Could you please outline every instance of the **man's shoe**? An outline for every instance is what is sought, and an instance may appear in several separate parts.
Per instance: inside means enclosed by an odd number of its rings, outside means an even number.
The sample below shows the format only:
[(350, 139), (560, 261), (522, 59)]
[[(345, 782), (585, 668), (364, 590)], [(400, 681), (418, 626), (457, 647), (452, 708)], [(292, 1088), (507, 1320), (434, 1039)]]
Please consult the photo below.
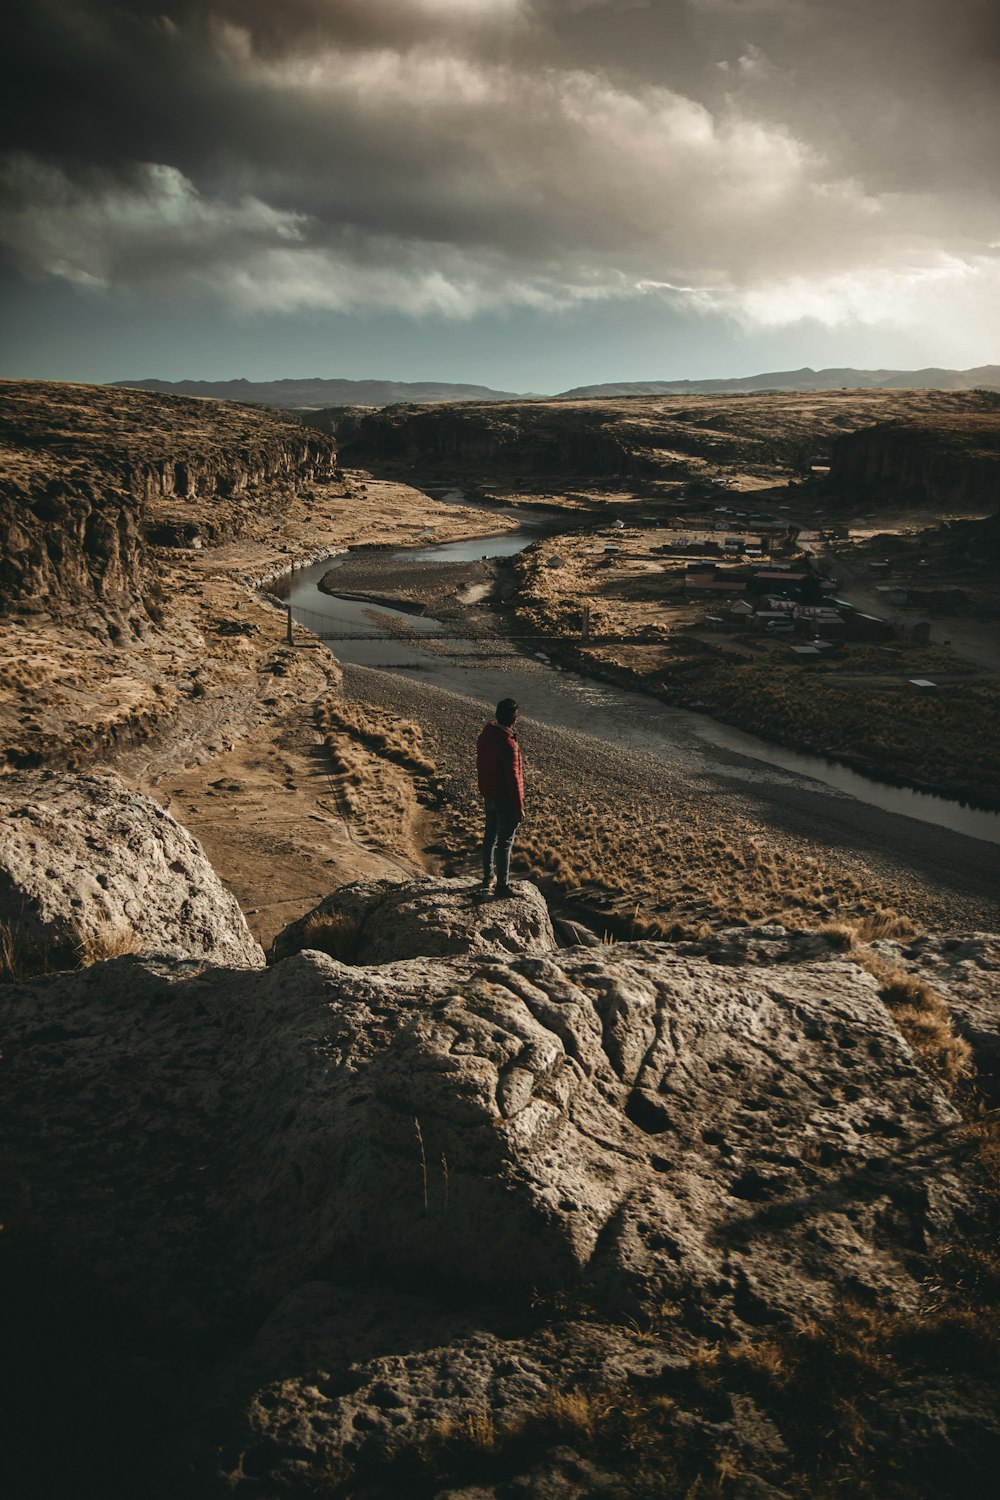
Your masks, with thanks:
[(512, 887), (508, 884), (496, 886), (494, 894), (497, 899), (501, 899), (513, 897), (515, 893)]
[(495, 877), (484, 877), (480, 884), (480, 889), (485, 892), (490, 892), (493, 890)]

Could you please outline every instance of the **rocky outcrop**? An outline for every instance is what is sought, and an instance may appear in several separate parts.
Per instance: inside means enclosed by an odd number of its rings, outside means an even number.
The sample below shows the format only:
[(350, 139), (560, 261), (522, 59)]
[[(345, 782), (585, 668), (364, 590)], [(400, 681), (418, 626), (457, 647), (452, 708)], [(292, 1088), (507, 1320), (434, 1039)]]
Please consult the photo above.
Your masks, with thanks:
[[(947, 1143), (956, 1115), (915, 1062), (865, 973), (843, 960), (748, 969), (678, 955), (662, 945), (640, 944), (519, 958), (420, 959), (360, 970), (310, 951), (261, 972), (193, 969), (131, 958), (13, 988), (6, 993), (7, 1137), (29, 1170), (33, 1222), (109, 1278), (123, 1296), (140, 1293), (147, 1316), (217, 1318), (219, 1298), (283, 1296), (322, 1263), (336, 1279), (360, 1256), (389, 1278), (427, 1276), (478, 1289), (579, 1286), (618, 1312), (676, 1301), (699, 1326), (719, 1331), (828, 1312), (847, 1289), (901, 1307), (916, 1295), (913, 1259), (947, 1238), (967, 1204), (958, 1143)], [(45, 1066), (45, 1130), (30, 1104)], [(143, 1150), (123, 1155), (112, 1148), (117, 1139), (141, 1141)], [(163, 1184), (185, 1182), (182, 1233), (179, 1203)]]
[[(554, 488), (564, 488), (566, 474), (597, 482), (615, 477), (712, 480), (722, 467), (735, 466), (775, 478), (829, 457), (831, 442), (842, 441), (843, 464), (857, 451), (843, 435), (876, 422), (915, 430), (922, 425), (939, 430), (989, 432), (999, 419), (1000, 399), (996, 392), (898, 391), (839, 391), (825, 396), (750, 392), (730, 396), (642, 394), (594, 399), (546, 399), (393, 407), (367, 414), (348, 410), (320, 415), (325, 430), (335, 430), (346, 462), (362, 465), (438, 466), (463, 478), (489, 472), (521, 481), (535, 477)], [(960, 435), (957, 446), (965, 455), (969, 438)]]
[[(351, 916), (359, 940), (352, 965), (306, 950), (259, 970), (131, 956), (5, 988), (0, 1129), (7, 1145), (6, 1221), (44, 1250), (47, 1274), (143, 1328), (154, 1349), (190, 1340), (200, 1370), (213, 1343), (226, 1350), (199, 1395), (199, 1474), (248, 1497), (311, 1492), (370, 1464), (390, 1466), (376, 1494), (406, 1493), (405, 1456), (454, 1434), (527, 1429), (547, 1412), (561, 1432), (572, 1409), (585, 1450), (589, 1400), (677, 1411), (687, 1453), (729, 1448), (768, 1474), (781, 1468), (784, 1441), (749, 1401), (702, 1391), (693, 1352), (700, 1340), (743, 1340), (836, 1318), (845, 1301), (900, 1315), (923, 1306), (922, 1269), (961, 1233), (974, 1205), (959, 1117), (912, 1055), (867, 974), (815, 934), (747, 928), (683, 945), (652, 943), (555, 949), (530, 886), (514, 902), (478, 903), (456, 881), (353, 887), (325, 912)], [(524, 1495), (597, 1493), (623, 1479), (553, 1438)], [(526, 1310), (540, 1294), (591, 1307), (588, 1319)], [(976, 1465), (987, 1418), (969, 1418), (974, 1391), (962, 1407)], [(115, 859), (107, 842), (91, 861), (106, 873)], [(627, 1321), (659, 1317), (655, 1337)], [(419, 941), (435, 956), (396, 957)]]
[(1, 382), (0, 434), (5, 449), (0, 469), (0, 613), (20, 603), (42, 600), (49, 609), (83, 600), (122, 603), (141, 595), (148, 539), (156, 544), (192, 546), (237, 536), (261, 514), (278, 509), (289, 491), (327, 474), (336, 456), (332, 439), (272, 414), (224, 404), (108, 388), (33, 382)]
[(7, 929), (13, 969), (68, 966), (123, 951), (166, 954), (238, 967), (263, 965), (263, 956), (234, 897), (221, 885), (197, 840), (153, 800), (132, 792), (116, 776), (13, 773), (0, 779), (0, 920)]
[(964, 415), (952, 414), (936, 419), (884, 422), (839, 436), (832, 447), (830, 487), (854, 495), (861, 492), (918, 504), (932, 504), (938, 511), (953, 508), (995, 515), (1000, 481), (1000, 398), (996, 398), (992, 411)]
[(304, 949), (317, 948), (360, 965), (376, 965), (418, 957), (437, 958), (471, 953), (518, 956), (546, 953), (556, 945), (546, 904), (534, 884), (516, 882), (516, 897), (500, 900), (487, 895), (467, 880), (403, 881), (381, 880), (363, 882), (339, 888), (305, 916), (285, 928), (272, 943), (268, 961), (276, 962)]

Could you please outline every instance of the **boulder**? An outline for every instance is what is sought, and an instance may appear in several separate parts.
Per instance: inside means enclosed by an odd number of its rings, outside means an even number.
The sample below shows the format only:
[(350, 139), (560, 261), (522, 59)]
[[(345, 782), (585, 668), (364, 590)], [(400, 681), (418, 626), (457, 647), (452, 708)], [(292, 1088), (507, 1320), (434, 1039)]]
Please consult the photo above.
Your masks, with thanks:
[(11, 933), (13, 967), (63, 967), (124, 951), (172, 954), (237, 967), (261, 967), (264, 958), (234, 897), (221, 884), (197, 840), (157, 803), (130, 790), (116, 775), (104, 774), (11, 773), (0, 779), (0, 920)]
[(723, 1331), (830, 1313), (845, 1292), (889, 1308), (912, 1304), (920, 1258), (946, 1238), (967, 1206), (955, 1112), (915, 1061), (865, 973), (843, 960), (747, 970), (675, 954), (666, 944), (634, 944), (500, 960), (485, 954), (357, 969), (310, 951), (255, 973), (128, 957), (5, 990), (3, 1134), (22, 1172), (9, 1207), (77, 1262), (98, 1269), (119, 1298), (137, 1299), (147, 1320), (214, 1320), (249, 1300), (273, 1302), (323, 1265), (335, 1279), (360, 1262), (373, 1272), (484, 1292), (577, 1287), (600, 1306), (631, 1313), (670, 1302), (705, 1329)]
[(267, 957), (274, 963), (306, 948), (329, 952), (356, 965), (378, 965), (415, 957), (443, 957), (474, 953), (510, 956), (547, 953), (556, 946), (547, 906), (537, 887), (526, 881), (514, 882), (515, 896), (500, 900), (484, 893), (477, 882), (459, 879), (431, 879), (397, 882), (381, 878), (339, 888), (305, 916), (288, 925), (275, 939)]

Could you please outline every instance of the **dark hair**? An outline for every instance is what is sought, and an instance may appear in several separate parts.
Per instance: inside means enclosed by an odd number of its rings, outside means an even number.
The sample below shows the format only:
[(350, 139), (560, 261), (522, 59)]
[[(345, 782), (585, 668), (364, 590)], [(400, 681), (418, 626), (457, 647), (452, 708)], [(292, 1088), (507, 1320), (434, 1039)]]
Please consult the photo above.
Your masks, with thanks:
[(518, 708), (517, 702), (511, 698), (506, 698), (497, 703), (496, 710), (496, 718), (498, 723), (508, 727), (513, 724)]

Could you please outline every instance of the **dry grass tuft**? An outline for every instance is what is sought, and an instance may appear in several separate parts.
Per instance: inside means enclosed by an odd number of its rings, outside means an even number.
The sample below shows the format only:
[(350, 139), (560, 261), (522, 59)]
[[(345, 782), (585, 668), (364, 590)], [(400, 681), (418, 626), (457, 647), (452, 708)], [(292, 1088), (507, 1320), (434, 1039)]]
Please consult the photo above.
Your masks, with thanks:
[(322, 952), (344, 963), (350, 963), (357, 948), (359, 926), (356, 919), (343, 913), (332, 911), (314, 913), (307, 918), (303, 926), (302, 948)]
[(15, 982), (24, 976), (27, 970), (26, 957), (22, 935), (16, 923), (4, 922), (0, 924), (0, 982), (6, 983)]
[(83, 967), (139, 951), (140, 945), (139, 937), (131, 925), (124, 921), (109, 921), (100, 922), (92, 931), (79, 936), (74, 949), (78, 966)]
[(328, 697), (317, 710), (317, 722), (321, 730), (336, 743), (345, 737), (376, 752), (379, 757), (403, 766), (415, 774), (430, 777), (436, 773), (436, 765), (426, 754), (423, 747), (423, 733), (420, 725), (369, 705)]
[(0, 982), (16, 982), (74, 966), (82, 968), (140, 950), (140, 939), (128, 922), (105, 920), (88, 932), (79, 931), (73, 943), (58, 942), (42, 949), (36, 942), (29, 942), (17, 920), (0, 922)]
[(316, 721), (323, 737), (342, 810), (364, 841), (377, 848), (403, 855), (419, 863), (424, 841), (418, 833), (421, 805), (435, 801), (437, 795), (436, 764), (425, 753), (420, 725), (367, 705), (330, 697), (317, 708)]
[(914, 925), (908, 918), (891, 909), (880, 906), (873, 911), (862, 915), (853, 923), (856, 943), (871, 943), (881, 939), (909, 939), (915, 935)]
[(946, 1004), (929, 984), (870, 948), (860, 945), (852, 950), (853, 959), (876, 979), (879, 987), (879, 996), (893, 1014), (894, 1019), (920, 1061), (936, 1078), (940, 1085), (952, 1093), (973, 1075), (972, 1051), (968, 1043), (955, 1034), (950, 1012)]

